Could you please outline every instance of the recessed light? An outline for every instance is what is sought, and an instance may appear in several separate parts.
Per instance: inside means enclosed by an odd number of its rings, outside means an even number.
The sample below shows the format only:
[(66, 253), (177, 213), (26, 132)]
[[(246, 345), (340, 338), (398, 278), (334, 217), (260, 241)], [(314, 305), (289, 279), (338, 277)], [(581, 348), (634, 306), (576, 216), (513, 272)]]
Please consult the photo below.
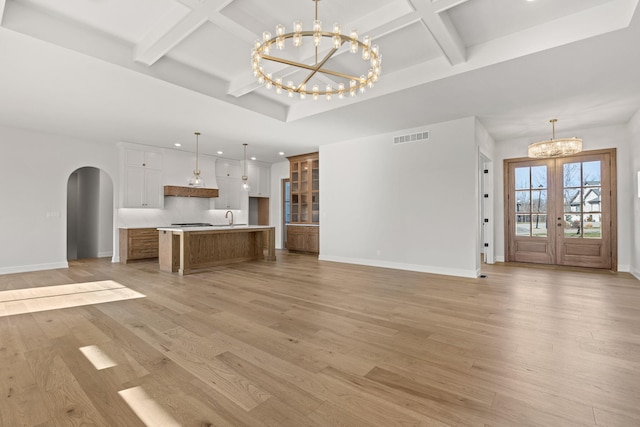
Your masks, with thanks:
[(282, 156), (286, 153), (283, 152), (279, 152), (279, 155)]
[(218, 156), (219, 155), (222, 155), (223, 153), (223, 151), (217, 151)]
[(251, 160), (255, 160), (254, 161), (258, 159), (255, 157), (251, 157)]
[(181, 147), (181, 144), (179, 143), (175, 143), (174, 146), (179, 147)]

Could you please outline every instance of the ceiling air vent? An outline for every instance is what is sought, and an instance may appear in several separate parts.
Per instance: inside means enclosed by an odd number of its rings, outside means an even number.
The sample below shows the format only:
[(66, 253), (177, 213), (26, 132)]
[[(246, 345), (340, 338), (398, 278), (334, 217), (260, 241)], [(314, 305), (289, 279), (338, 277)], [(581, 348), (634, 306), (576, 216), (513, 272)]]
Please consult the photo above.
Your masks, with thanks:
[(394, 137), (393, 141), (394, 145), (397, 144), (401, 144), (420, 141), (429, 140), (429, 131), (425, 131), (417, 133)]

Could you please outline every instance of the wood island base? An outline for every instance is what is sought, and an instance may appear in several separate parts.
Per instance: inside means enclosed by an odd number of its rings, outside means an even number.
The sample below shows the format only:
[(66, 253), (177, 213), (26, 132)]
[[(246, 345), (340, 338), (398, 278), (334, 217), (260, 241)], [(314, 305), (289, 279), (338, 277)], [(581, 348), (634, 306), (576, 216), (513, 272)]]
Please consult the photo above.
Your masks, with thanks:
[(264, 259), (275, 262), (275, 227), (245, 226), (243, 227), (205, 227), (194, 229), (159, 228), (159, 262), (160, 270), (170, 272), (177, 272), (181, 275), (191, 274), (193, 270), (220, 265), (253, 260)]

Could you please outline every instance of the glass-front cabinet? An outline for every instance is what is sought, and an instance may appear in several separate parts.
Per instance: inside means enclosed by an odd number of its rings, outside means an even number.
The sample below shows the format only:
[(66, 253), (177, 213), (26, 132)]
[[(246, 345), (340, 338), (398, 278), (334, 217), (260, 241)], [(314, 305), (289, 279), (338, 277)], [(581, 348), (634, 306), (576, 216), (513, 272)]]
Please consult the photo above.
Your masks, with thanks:
[(319, 166), (318, 153), (312, 153), (306, 155), (290, 157), (290, 171), (291, 199), (290, 203), (291, 213), (291, 223), (314, 224), (319, 224), (320, 201), (319, 196)]
[(290, 165), (290, 199), (289, 204), (290, 222), (287, 226), (287, 249), (294, 251), (314, 253), (319, 253), (320, 194), (319, 175), (319, 152), (304, 155), (289, 157)]

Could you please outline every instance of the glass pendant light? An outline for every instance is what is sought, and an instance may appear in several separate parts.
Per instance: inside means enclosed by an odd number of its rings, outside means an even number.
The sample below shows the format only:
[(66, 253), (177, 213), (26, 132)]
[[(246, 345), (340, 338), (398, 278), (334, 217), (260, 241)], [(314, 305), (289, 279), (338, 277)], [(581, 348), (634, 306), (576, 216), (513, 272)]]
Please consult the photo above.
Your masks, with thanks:
[(199, 138), (200, 132), (195, 132), (196, 138), (196, 162), (195, 169), (192, 176), (189, 181), (189, 186), (196, 187), (205, 187), (204, 181), (200, 175), (200, 171), (198, 165), (199, 143)]
[(247, 143), (243, 143), (243, 168), (242, 185), (242, 189), (245, 191), (249, 192), (251, 188), (248, 182), (247, 166), (246, 153), (246, 148), (248, 144)]

